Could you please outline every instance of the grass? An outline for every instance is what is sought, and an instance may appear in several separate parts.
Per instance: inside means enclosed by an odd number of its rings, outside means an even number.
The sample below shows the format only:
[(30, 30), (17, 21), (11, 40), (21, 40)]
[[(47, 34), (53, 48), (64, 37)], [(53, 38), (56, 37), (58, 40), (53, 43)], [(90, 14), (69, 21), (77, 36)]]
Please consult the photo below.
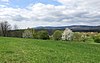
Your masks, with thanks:
[(31, 39), (15, 38), (8, 38), (0, 37), (0, 63), (100, 63), (100, 44), (91, 44), (81, 43), (77, 43), (60, 41), (46, 40), (37, 40)]

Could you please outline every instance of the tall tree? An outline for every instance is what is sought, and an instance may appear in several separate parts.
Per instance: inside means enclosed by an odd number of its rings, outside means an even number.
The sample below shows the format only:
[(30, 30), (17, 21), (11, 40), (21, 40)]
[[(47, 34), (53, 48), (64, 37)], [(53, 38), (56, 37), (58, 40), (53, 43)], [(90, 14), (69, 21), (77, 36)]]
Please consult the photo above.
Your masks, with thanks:
[(42, 31), (44, 30), (40, 31), (37, 33), (37, 35), (38, 39), (42, 39), (45, 40), (49, 39), (49, 35), (47, 31)]
[(6, 21), (2, 22), (0, 22), (0, 28), (2, 36), (7, 36), (8, 29), (9, 31), (11, 29), (11, 25)]
[(62, 35), (62, 31), (58, 30), (56, 30), (53, 34), (53, 39), (56, 40), (60, 40)]
[(18, 26), (15, 24), (13, 29), (15, 30), (18, 29)]

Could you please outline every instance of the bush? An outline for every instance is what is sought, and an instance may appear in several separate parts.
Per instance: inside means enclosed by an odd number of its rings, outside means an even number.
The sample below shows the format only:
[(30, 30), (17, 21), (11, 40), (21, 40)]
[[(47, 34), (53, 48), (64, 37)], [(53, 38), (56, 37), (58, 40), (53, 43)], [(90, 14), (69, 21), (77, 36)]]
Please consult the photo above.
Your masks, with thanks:
[(96, 38), (94, 41), (97, 43), (100, 43), (100, 38)]
[(33, 38), (33, 35), (32, 30), (28, 29), (24, 31), (22, 35), (23, 38)]
[(35, 39), (37, 39), (37, 33), (34, 29), (32, 32), (34, 40)]
[(73, 38), (74, 41), (81, 41), (81, 33), (77, 32), (75, 32)]
[(72, 40), (73, 34), (72, 30), (67, 28), (66, 28), (62, 34), (62, 40), (68, 40), (68, 41)]
[(49, 35), (47, 31), (39, 31), (37, 34), (37, 38), (39, 39), (43, 39), (44, 40), (49, 39)]
[(56, 30), (53, 34), (53, 39), (56, 40), (60, 40), (62, 35), (62, 31), (58, 30)]
[(73, 38), (74, 41), (79, 41), (86, 42), (88, 39), (88, 37), (86, 33), (75, 32)]
[(100, 43), (100, 34), (96, 35), (93, 37), (94, 41), (94, 42), (99, 43)]

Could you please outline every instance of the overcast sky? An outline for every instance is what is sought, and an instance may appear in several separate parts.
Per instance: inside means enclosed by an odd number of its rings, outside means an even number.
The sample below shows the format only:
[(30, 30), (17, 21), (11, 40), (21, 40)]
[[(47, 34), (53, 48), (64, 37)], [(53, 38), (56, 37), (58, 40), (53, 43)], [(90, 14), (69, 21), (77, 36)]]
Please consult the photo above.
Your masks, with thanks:
[(12, 25), (16, 24), (19, 26), (17, 27), (24, 28), (40, 26), (61, 26), (78, 25), (91, 25), (95, 26), (96, 25), (100, 25), (100, 0), (0, 0), (0, 22), (3, 21), (7, 21)]

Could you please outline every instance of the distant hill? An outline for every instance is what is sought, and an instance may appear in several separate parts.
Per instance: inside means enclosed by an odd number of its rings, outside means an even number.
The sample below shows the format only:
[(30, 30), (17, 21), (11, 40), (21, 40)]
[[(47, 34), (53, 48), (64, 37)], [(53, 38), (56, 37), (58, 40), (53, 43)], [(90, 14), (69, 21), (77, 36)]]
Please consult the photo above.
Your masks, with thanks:
[[(44, 30), (48, 31), (49, 35), (52, 35), (53, 34), (55, 30), (61, 30), (62, 31), (66, 29), (64, 28), (69, 28), (70, 29), (74, 32), (100, 32), (100, 26), (94, 26), (80, 25), (75, 25), (71, 26), (57, 26), (59, 27), (48, 26), (44, 27), (42, 26), (34, 28), (37, 32), (38, 31)], [(8, 37), (22, 37), (22, 35), (25, 29), (19, 29), (17, 30), (9, 30), (8, 33)]]
[(40, 30), (40, 29), (53, 30), (65, 30), (63, 29), (68, 28), (75, 32), (100, 32), (100, 26), (93, 26), (81, 25), (73, 25), (71, 26), (60, 26), (56, 27), (48, 26), (42, 27), (44, 26), (37, 27), (34, 29)]

